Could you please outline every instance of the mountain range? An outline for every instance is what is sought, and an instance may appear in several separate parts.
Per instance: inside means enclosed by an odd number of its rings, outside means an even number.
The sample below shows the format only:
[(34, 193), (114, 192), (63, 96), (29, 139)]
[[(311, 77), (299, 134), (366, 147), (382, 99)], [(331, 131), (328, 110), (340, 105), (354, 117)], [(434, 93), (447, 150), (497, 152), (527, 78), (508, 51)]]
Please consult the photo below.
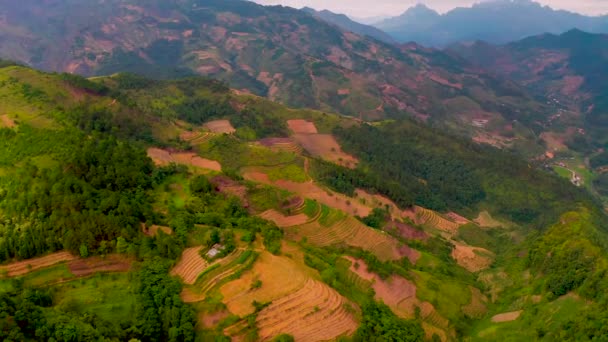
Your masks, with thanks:
[(531, 0), (494, 0), (481, 2), (468, 7), (462, 7), (456, 8), (444, 14), (440, 14), (424, 5), (420, 4), (407, 10), (401, 15), (372, 24), (392, 36), (396, 40), (402, 42), (414, 41), (420, 44), (428, 46), (444, 47), (457, 42), (481, 40), (496, 44), (502, 44), (545, 33), (560, 34), (573, 29), (577, 29), (594, 33), (608, 33), (608, 16), (591, 17), (562, 10), (554, 10)]
[[(179, 76), (198, 74), (226, 80), (232, 87), (297, 107), (306, 107), (336, 112), (365, 119), (413, 117), (434, 122), (474, 137), (485, 129), (533, 143), (529, 124), (537, 121), (537, 116), (548, 111), (545, 104), (528, 95), (525, 89), (512, 82), (491, 76), (487, 73), (470, 67), (470, 63), (460, 57), (414, 44), (398, 46), (351, 33), (306, 12), (278, 6), (266, 7), (238, 0), (174, 1), (93, 1), (84, 3), (77, 1), (54, 1), (42, 3), (34, 0), (25, 0), (17, 4), (2, 4), (5, 16), (0, 25), (0, 57), (21, 61), (43, 70), (71, 72), (89, 76), (128, 71), (156, 77)], [(514, 129), (506, 128), (515, 117), (521, 124)], [(42, 23), (39, 19), (41, 14), (47, 19)]]
[[(607, 104), (608, 36), (575, 30), (536, 35), (502, 44), (479, 41), (457, 42), (442, 50), (413, 43), (398, 43), (341, 15), (235, 0), (26, 0), (0, 2), (0, 57), (0, 100), (0, 341), (265, 341), (280, 342), (355, 341), (602, 341), (608, 333), (608, 135)], [(408, 18), (437, 17), (430, 10), (418, 5)], [(530, 1), (501, 2), (506, 7), (540, 7)], [(473, 6), (478, 9), (498, 7), (492, 3)]]

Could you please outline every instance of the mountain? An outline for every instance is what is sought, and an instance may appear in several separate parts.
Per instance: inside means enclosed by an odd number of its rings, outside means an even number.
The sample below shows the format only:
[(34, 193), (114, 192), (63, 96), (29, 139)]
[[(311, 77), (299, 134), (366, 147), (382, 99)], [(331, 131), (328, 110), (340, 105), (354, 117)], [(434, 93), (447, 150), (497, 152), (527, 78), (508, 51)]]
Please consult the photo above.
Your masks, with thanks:
[(608, 154), (603, 150), (608, 140), (608, 107), (606, 100), (608, 84), (604, 76), (608, 71), (608, 35), (586, 33), (579, 30), (572, 30), (560, 35), (546, 34), (503, 45), (497, 46), (482, 42), (453, 45), (450, 50), (470, 60), (474, 64), (525, 85), (533, 92), (548, 99), (549, 103), (554, 103), (556, 110), (550, 120), (545, 133), (540, 135), (543, 140), (549, 155), (556, 158), (550, 161), (549, 166), (571, 177), (571, 173), (581, 176), (586, 187), (603, 197), (605, 203), (608, 192), (608, 176), (605, 171), (608, 164)]
[(294, 107), (308, 107), (368, 119), (414, 117), (432, 124), (457, 131), (478, 141), (525, 151), (530, 155), (538, 154), (534, 134), (538, 122), (545, 122), (551, 109), (515, 83), (497, 78), (472, 66), (462, 58), (414, 44), (395, 46), (348, 32), (302, 11), (278, 6), (266, 7), (240, 0), (177, 0), (172, 2), (131, 0), (77, 1), (45, 1), (25, 0), (18, 3), (4, 2), (0, 4), (4, 16), (0, 26), (0, 55), (45, 70), (71, 72), (89, 76), (128, 71), (161, 78), (198, 74), (225, 80), (234, 88), (269, 98)]
[(561, 10), (554, 10), (549, 7), (530, 0), (494, 0), (481, 2), (469, 7), (457, 8), (441, 15), (421, 5), (409, 9), (402, 15), (373, 24), (402, 43), (412, 41), (429, 46), (446, 46), (457, 42), (481, 40), (496, 44), (501, 44), (522, 39), (526, 37), (546, 33), (560, 34), (575, 28), (596, 33), (608, 33), (608, 16), (591, 17)]
[(366, 25), (352, 20), (344, 14), (338, 14), (327, 10), (317, 11), (311, 8), (305, 7), (302, 10), (340, 27), (344, 30), (353, 32), (359, 35), (371, 37), (386, 43), (393, 43), (395, 42), (391, 36), (372, 26)]
[(525, 85), (529, 88), (553, 101), (558, 101), (565, 108), (580, 113), (583, 127), (600, 139), (599, 144), (605, 143), (605, 135), (608, 124), (608, 108), (603, 104), (608, 84), (603, 76), (608, 70), (608, 35), (586, 33), (579, 30), (572, 30), (560, 35), (547, 34), (531, 37), (505, 45), (497, 46), (481, 42), (453, 45), (451, 49), (479, 66)]
[(219, 81), (201, 77), (155, 80), (124, 73), (88, 79), (69, 74), (45, 73), (8, 62), (0, 62), (0, 271), (0, 337), (4, 340), (34, 341), (42, 339), (143, 340), (283, 340), (322, 341), (347, 338), (355, 340), (531, 340), (542, 337), (551, 340), (601, 339), (605, 333), (606, 299), (606, 216), (588, 193), (514, 155), (410, 120), (387, 120), (371, 124), (332, 113), (289, 107), (231, 89)]

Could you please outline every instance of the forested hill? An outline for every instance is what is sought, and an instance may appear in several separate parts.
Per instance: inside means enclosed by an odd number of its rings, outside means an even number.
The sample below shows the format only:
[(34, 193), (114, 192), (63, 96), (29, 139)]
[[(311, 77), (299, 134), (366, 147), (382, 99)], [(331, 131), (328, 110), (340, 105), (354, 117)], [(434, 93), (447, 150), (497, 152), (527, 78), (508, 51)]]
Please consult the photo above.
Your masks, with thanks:
[[(0, 55), (45, 70), (75, 73), (85, 75), (107, 75), (117, 72), (133, 72), (161, 78), (196, 74), (209, 76), (227, 81), (231, 87), (266, 97), (294, 107), (313, 108), (368, 119), (414, 117), (484, 140), (500, 145), (534, 144), (531, 130), (548, 117), (550, 108), (528, 95), (525, 88), (472, 68), (462, 59), (414, 44), (395, 46), (347, 32), (306, 12), (278, 6), (267, 7), (240, 0), (159, 0), (49, 1), (24, 0), (19, 2), (1, 2), (0, 9), (6, 15), (0, 25)], [(513, 130), (510, 126), (513, 120), (519, 121)]]
[(513, 339), (587, 339), (604, 335), (606, 248), (606, 216), (588, 193), (501, 150), (471, 142), (409, 120), (385, 121), (373, 124), (310, 109), (291, 109), (265, 99), (233, 91), (222, 82), (198, 77), (159, 81), (128, 74), (87, 79), (67, 74), (49, 74), (4, 62), (0, 66), (0, 256), (0, 338), (9, 341), (100, 339), (166, 341), (249, 339), (367, 341), (375, 337), (412, 340)]

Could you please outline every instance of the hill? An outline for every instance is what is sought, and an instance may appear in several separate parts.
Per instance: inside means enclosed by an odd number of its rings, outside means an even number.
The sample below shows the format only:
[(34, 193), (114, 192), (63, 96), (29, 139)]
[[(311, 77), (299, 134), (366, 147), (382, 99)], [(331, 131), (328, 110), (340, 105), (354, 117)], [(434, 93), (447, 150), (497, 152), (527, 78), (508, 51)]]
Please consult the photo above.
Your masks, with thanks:
[[(286, 333), (300, 340), (323, 340), (347, 337), (361, 341), (380, 336), (453, 340), (508, 336), (521, 340), (534, 334), (552, 339), (561, 331), (573, 338), (603, 334), (595, 317), (604, 310), (606, 217), (588, 194), (556, 176), (534, 168), (509, 153), (475, 143), (413, 121), (401, 120), (369, 124), (355, 119), (308, 109), (295, 109), (232, 90), (221, 82), (199, 77), (161, 81), (125, 74), (87, 79), (67, 74), (49, 74), (6, 63), (0, 69), (5, 127), (0, 128), (0, 259), (4, 263), (0, 285), (2, 339), (28, 340), (68, 334), (98, 338), (178, 340), (230, 338), (241, 339), (271, 339)], [(546, 321), (535, 321), (536, 312)], [(580, 315), (567, 314), (574, 307)], [(280, 320), (289, 311), (289, 321)]]
[[(602, 150), (606, 142), (607, 117), (608, 109), (604, 103), (607, 85), (603, 77), (608, 67), (606, 56), (608, 44), (608, 36), (588, 33), (578, 30), (572, 30), (560, 35), (546, 34), (499, 46), (491, 45), (483, 42), (455, 45), (452, 49), (475, 64), (525, 85), (534, 92), (543, 96), (556, 105), (556, 112), (552, 115), (551, 124), (546, 126), (547, 133), (541, 136), (545, 141), (548, 151), (558, 159), (554, 164), (562, 164), (580, 175), (585, 175), (584, 183), (604, 196), (605, 190), (603, 171), (606, 161)], [(577, 162), (569, 161), (574, 157)]]
[[(259, 95), (298, 108), (313, 108), (371, 120), (389, 118), (413, 117), (474, 137), (479, 141), (516, 148), (520, 145), (534, 145), (531, 123), (546, 120), (549, 109), (545, 104), (530, 96), (525, 89), (511, 82), (502, 80), (470, 66), (461, 58), (413, 44), (399, 47), (344, 31), (308, 13), (283, 7), (265, 7), (241, 0), (203, 1), (94, 1), (85, 3), (66, 1), (43, 2), (27, 0), (18, 4), (2, 3), (0, 9), (7, 14), (0, 27), (0, 36), (3, 42), (0, 55), (46, 70), (63, 71), (85, 75), (106, 75), (121, 71), (135, 72), (158, 78), (198, 74), (226, 80), (233, 88)], [(522, 125), (510, 127), (515, 118)]]
[(343, 14), (334, 13), (328, 10), (318, 11), (307, 7), (302, 9), (302, 10), (318, 17), (328, 22), (338, 26), (344, 30), (352, 32), (362, 36), (368, 36), (387, 43), (394, 43), (395, 41), (389, 35), (378, 29), (372, 26), (359, 23), (350, 19), (350, 18)]
[(481, 40), (496, 44), (502, 44), (522, 39), (526, 37), (545, 33), (560, 34), (576, 28), (582, 30), (597, 33), (608, 33), (608, 17), (604, 16), (592, 17), (566, 11), (553, 9), (530, 0), (494, 0), (476, 3), (470, 7), (458, 7), (442, 15), (422, 5), (410, 8), (400, 16), (383, 20), (373, 25), (389, 34), (395, 39), (401, 42), (413, 41), (428, 46), (442, 47), (459, 42)]

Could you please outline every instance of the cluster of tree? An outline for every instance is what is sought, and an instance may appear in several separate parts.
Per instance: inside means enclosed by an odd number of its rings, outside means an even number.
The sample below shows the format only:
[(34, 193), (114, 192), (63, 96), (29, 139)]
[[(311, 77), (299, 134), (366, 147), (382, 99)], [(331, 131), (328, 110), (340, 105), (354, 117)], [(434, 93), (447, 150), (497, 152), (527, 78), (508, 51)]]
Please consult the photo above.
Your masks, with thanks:
[(23, 288), (19, 280), (14, 281), (16, 290), (0, 292), (0, 338), (4, 341), (31, 341), (38, 340), (61, 341), (81, 341), (126, 340), (135, 339), (145, 341), (194, 341), (194, 327), (196, 319), (193, 309), (183, 303), (179, 297), (181, 283), (168, 275), (170, 264), (169, 260), (156, 258), (144, 263), (135, 280), (137, 284), (136, 296), (138, 296), (136, 315), (131, 322), (109, 322), (92, 313), (76, 311), (56, 306), (52, 296), (48, 289)]
[(73, 146), (69, 154), (58, 156), (59, 162), (43, 168), (27, 163), (17, 169), (13, 176), (1, 178), (0, 207), (7, 218), (0, 236), (0, 260), (15, 258), (28, 258), (50, 251), (66, 249), (76, 253), (90, 253), (105, 248), (119, 236), (130, 240), (138, 235), (140, 223), (151, 215), (150, 201), (145, 191), (152, 187), (153, 165), (142, 150), (112, 138), (91, 136), (81, 140), (80, 144)]
[(397, 317), (385, 304), (379, 303), (375, 303), (373, 301), (362, 307), (363, 314), (363, 318), (360, 326), (353, 337), (353, 341), (369, 342), (391, 341), (409, 342), (422, 341), (425, 335), (420, 322), (413, 320), (407, 320)]
[(374, 208), (368, 216), (364, 217), (357, 217), (359, 220), (368, 226), (377, 229), (381, 229), (386, 223), (389, 218), (390, 218), (390, 214), (387, 209), (383, 208)]
[(400, 138), (396, 139), (382, 130), (369, 125), (362, 125), (347, 129), (337, 128), (335, 132), (347, 149), (355, 152), (378, 177), (395, 181), (414, 197), (414, 202), (419, 205), (437, 210), (445, 210), (449, 208), (461, 208), (473, 205), (483, 199), (485, 195), (480, 181), (471, 168), (466, 165), (455, 156), (420, 143), (415, 137)]
[[(480, 145), (411, 121), (403, 121), (381, 126), (364, 125), (336, 129), (335, 133), (346, 151), (361, 158), (360, 173), (375, 174), (386, 182), (395, 180), (413, 200), (413, 203), (438, 210), (473, 210), (480, 201), (497, 213), (514, 221), (534, 227), (542, 227), (555, 222), (562, 213), (567, 211), (578, 203), (591, 207), (596, 206), (595, 200), (583, 190), (573, 186), (565, 180), (537, 169), (517, 156), (485, 145)], [(340, 173), (334, 172), (335, 178), (344, 179), (344, 183), (356, 184), (348, 177), (340, 176), (349, 172), (341, 169)], [(393, 196), (379, 191), (399, 203)]]
[(194, 341), (194, 328), (196, 321), (196, 317), (192, 308), (182, 302), (179, 296), (182, 287), (178, 280), (169, 276), (170, 262), (162, 259), (153, 259), (144, 263), (142, 269), (139, 273), (139, 280), (140, 284), (138, 292), (140, 297), (138, 311), (138, 318), (137, 327), (141, 334), (142, 340), (151, 341)]
[(311, 164), (311, 174), (316, 180), (321, 182), (336, 191), (354, 197), (356, 188), (362, 188), (372, 193), (378, 193), (386, 196), (390, 198), (398, 205), (403, 208), (407, 208), (415, 204), (415, 193), (424, 191), (424, 185), (417, 181), (412, 184), (408, 184), (404, 185), (392, 179), (384, 177), (373, 171), (364, 171), (361, 169), (351, 169), (332, 163), (316, 159)]

